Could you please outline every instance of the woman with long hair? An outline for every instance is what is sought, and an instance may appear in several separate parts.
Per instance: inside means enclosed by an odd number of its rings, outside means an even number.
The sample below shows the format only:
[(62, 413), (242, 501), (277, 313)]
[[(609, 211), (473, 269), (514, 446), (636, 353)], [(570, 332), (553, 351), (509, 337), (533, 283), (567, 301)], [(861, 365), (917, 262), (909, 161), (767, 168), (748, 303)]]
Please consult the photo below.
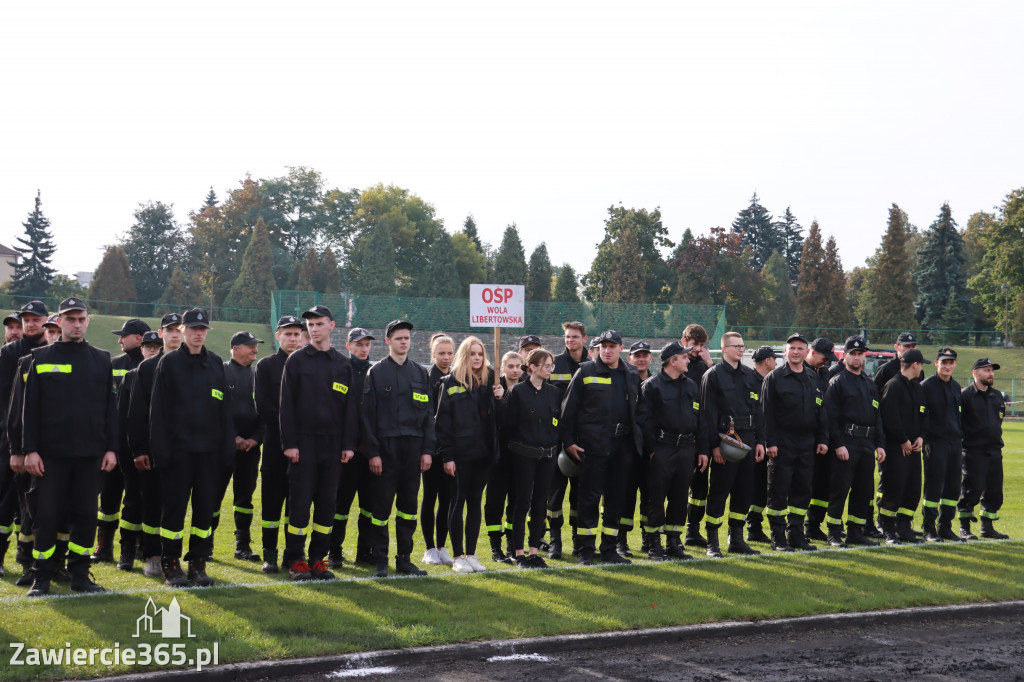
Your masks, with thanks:
[[(507, 439), (505, 430), (501, 425), (499, 403), (499, 454), (497, 463), (492, 469), (486, 488), (486, 497), (484, 509), (484, 519), (492, 553), (492, 560), (499, 563), (512, 563), (512, 508), (514, 501), (514, 485), (511, 459), (507, 451)], [(500, 382), (504, 390), (506, 400), (510, 388), (518, 383), (523, 372), (523, 357), (518, 352), (508, 351), (502, 358), (500, 368)], [(502, 549), (502, 537), (507, 539), (507, 554)]]
[[(452, 565), (453, 561), (446, 549), (448, 534), (448, 518), (450, 503), (450, 485), (444, 474), (443, 464), (438, 457), (434, 457), (431, 468), (422, 474), (422, 498), (420, 514), (420, 521), (426, 550), (423, 556), (423, 563), (430, 565)], [(450, 371), (455, 352), (455, 344), (451, 337), (443, 333), (438, 333), (431, 338), (430, 347), (432, 364), (429, 370), (430, 394), (435, 414), (442, 380)]]
[(482, 494), (498, 452), (497, 437), (496, 399), (500, 400), (505, 393), (500, 384), (493, 385), (485, 347), (478, 337), (469, 336), (458, 348), (449, 374), (442, 381), (435, 429), (437, 434), (438, 452), (443, 461), (444, 472), (453, 478), (449, 523), (454, 557), (453, 569), (461, 574), (487, 570), (475, 557), (476, 546), (480, 530)]

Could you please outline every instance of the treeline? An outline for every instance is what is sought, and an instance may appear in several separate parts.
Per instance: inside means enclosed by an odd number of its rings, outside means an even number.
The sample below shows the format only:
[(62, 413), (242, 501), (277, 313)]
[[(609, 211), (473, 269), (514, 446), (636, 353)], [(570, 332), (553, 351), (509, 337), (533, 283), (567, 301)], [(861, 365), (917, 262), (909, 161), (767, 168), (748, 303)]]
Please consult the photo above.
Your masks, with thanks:
[[(140, 205), (128, 230), (105, 253), (88, 292), (73, 290), (76, 285), (47, 266), (55, 248), (38, 197), (17, 248), (24, 256), (6, 293), (65, 295), (76, 293), (97, 300), (152, 302), (158, 314), (162, 305), (198, 304), (240, 308), (267, 308), (272, 290), (283, 289), (393, 296), (467, 297), (470, 282), (526, 283), (528, 301), (725, 304), (730, 325), (817, 328), (1024, 329), (1024, 189), (1013, 190), (994, 213), (973, 213), (964, 228), (957, 225), (945, 203), (927, 228), (919, 229), (896, 203), (878, 217), (888, 225), (877, 250), (864, 266), (845, 271), (835, 240), (814, 220), (806, 231), (790, 206), (775, 218), (755, 193), (728, 228), (714, 227), (699, 237), (688, 228), (673, 242), (658, 209), (609, 207), (597, 253), (588, 271), (580, 276), (566, 263), (556, 267), (543, 241), (527, 252), (515, 223), (508, 224), (497, 247), (482, 240), (472, 214), (457, 231), (448, 231), (429, 202), (405, 189), (381, 184), (363, 190), (331, 188), (317, 170), (296, 166), (280, 177), (255, 180), (247, 175), (222, 200), (212, 188), (201, 203), (180, 222), (170, 205), (155, 201)], [(570, 226), (582, 246), (591, 244), (592, 226)]]

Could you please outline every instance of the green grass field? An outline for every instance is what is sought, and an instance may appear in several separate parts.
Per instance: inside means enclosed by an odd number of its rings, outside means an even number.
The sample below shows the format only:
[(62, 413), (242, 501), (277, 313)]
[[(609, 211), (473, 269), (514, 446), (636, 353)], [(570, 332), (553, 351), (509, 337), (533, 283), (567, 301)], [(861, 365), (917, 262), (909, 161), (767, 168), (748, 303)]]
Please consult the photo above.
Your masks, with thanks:
[[(141, 643), (186, 642), (187, 650), (218, 645), (220, 662), (297, 657), (476, 640), (615, 630), (733, 620), (752, 620), (823, 613), (1017, 599), (1024, 598), (1024, 423), (1006, 424), (1005, 475), (1006, 503), (997, 526), (1010, 534), (1014, 541), (865, 549), (779, 555), (762, 546), (764, 556), (659, 564), (637, 561), (633, 566), (578, 568), (570, 561), (550, 562), (557, 570), (523, 571), (490, 563), (486, 537), (482, 537), (478, 553), (492, 572), (461, 576), (444, 567), (431, 567), (428, 578), (369, 579), (369, 569), (348, 567), (338, 571), (339, 581), (294, 586), (284, 575), (265, 576), (256, 564), (229, 559), (233, 545), (229, 496), (222, 509), (225, 522), (216, 534), (216, 560), (208, 570), (219, 583), (213, 588), (174, 591), (138, 572), (124, 574), (108, 564), (94, 568), (95, 579), (113, 593), (99, 596), (70, 596), (66, 586), (55, 585), (52, 598), (29, 600), (10, 574), (0, 581), (0, 652), (0, 679), (11, 680), (92, 676), (157, 668), (94, 664), (75, 667), (11, 666), (9, 642), (23, 642), (29, 647), (138, 647)], [(188, 640), (162, 640), (157, 636), (132, 637), (149, 598), (163, 608), (176, 596), (197, 638)], [(346, 540), (346, 554), (354, 555), (354, 533)], [(422, 553), (422, 542), (417, 532), (414, 560)]]

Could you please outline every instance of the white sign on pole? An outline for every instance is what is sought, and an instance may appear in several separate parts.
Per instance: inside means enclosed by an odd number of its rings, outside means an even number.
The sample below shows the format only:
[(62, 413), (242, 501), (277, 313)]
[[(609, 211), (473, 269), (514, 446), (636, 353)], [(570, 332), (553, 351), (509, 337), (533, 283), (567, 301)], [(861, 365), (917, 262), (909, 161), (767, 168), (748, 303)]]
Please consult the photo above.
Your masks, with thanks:
[(491, 284), (470, 284), (470, 327), (511, 327), (520, 328), (525, 326), (525, 285)]

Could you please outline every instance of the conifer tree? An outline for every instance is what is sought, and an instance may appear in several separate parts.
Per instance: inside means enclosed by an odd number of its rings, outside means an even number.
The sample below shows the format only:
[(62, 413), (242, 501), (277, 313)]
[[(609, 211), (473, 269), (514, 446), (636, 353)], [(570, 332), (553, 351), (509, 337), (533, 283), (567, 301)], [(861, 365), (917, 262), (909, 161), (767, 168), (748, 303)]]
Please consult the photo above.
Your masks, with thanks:
[(644, 297), (645, 276), (640, 247), (630, 228), (626, 228), (614, 242), (609, 261), (609, 276), (604, 286), (602, 301), (613, 303), (641, 303)]
[(732, 226), (732, 231), (741, 235), (741, 246), (751, 248), (751, 265), (761, 271), (774, 250), (786, 251), (786, 242), (778, 227), (765, 207), (760, 204), (756, 191), (752, 196), (748, 207), (740, 211)]
[(580, 303), (578, 288), (579, 284), (577, 276), (571, 265), (565, 262), (558, 272), (554, 288), (553, 297), (553, 301), (572, 303)]
[(910, 260), (906, 247), (907, 235), (905, 214), (895, 202), (889, 210), (888, 224), (875, 260), (872, 274), (868, 281), (867, 302), (866, 308), (869, 314), (869, 325), (874, 328), (901, 330), (911, 329), (914, 325), (913, 308), (914, 297), (911, 276)]
[(276, 286), (272, 272), (273, 256), (268, 231), (261, 217), (254, 228), (250, 242), (244, 253), (239, 276), (233, 285), (225, 301), (226, 307), (246, 309), (263, 309), (269, 307), (272, 293)]
[(820, 311), (826, 287), (824, 272), (824, 262), (825, 256), (818, 222), (813, 221), (803, 247), (798, 277), (796, 326), (801, 329), (812, 329), (820, 326)]
[[(913, 274), (916, 286), (915, 317), (923, 329), (964, 329), (970, 317), (970, 303), (967, 287), (965, 267), (964, 241), (952, 217), (949, 205), (944, 203), (936, 219), (924, 234), (922, 246), (918, 252), (917, 269)], [(939, 336), (933, 339), (939, 343)]]
[(819, 319), (822, 327), (833, 329), (843, 329), (852, 327), (853, 323), (851, 307), (847, 295), (847, 282), (839, 254), (836, 240), (834, 236), (830, 236), (826, 243), (823, 267), (823, 282), (825, 289), (821, 298), (821, 313)]
[(796, 315), (796, 298), (790, 280), (789, 270), (785, 257), (777, 251), (774, 251), (761, 273), (766, 287), (766, 305), (761, 316), (768, 325), (788, 330)]
[[(134, 283), (131, 277), (130, 270), (127, 258), (122, 248), (115, 245), (107, 248), (101, 261), (94, 274), (89, 290), (89, 299), (101, 301), (116, 301), (131, 302), (136, 300), (137, 295)], [(120, 315), (128, 314), (128, 305), (117, 305), (109, 308), (110, 313)]]
[(317, 287), (319, 276), (319, 267), (318, 258), (315, 250), (311, 248), (307, 250), (304, 258), (296, 263), (293, 273), (293, 286), (295, 290), (302, 291), (318, 291)]
[(472, 214), (468, 214), (465, 220), (462, 233), (471, 239), (479, 253), (484, 253), (483, 245), (479, 236), (476, 222)]
[(526, 300), (545, 302), (551, 300), (551, 293), (552, 267), (545, 242), (541, 242), (530, 255), (529, 268), (526, 291)]
[(162, 295), (156, 304), (154, 311), (155, 315), (162, 315), (174, 312), (181, 313), (186, 309), (196, 304), (201, 304), (201, 301), (195, 302), (191, 299), (189, 282), (180, 267), (175, 267)]
[(430, 250), (430, 258), (427, 265), (425, 279), (428, 290), (427, 296), (445, 299), (452, 299), (461, 297), (461, 284), (451, 237), (445, 230), (441, 230), (435, 237)]
[(396, 271), (394, 246), (388, 228), (382, 224), (377, 224), (368, 230), (365, 244), (360, 253), (359, 276), (355, 283), (356, 291), (363, 294), (385, 296), (394, 296), (396, 291)]
[(789, 268), (791, 282), (797, 282), (799, 275), (799, 269), (804, 242), (803, 229), (791, 211), (790, 207), (787, 207), (781, 219), (776, 222), (776, 226), (785, 243), (785, 249), (781, 252)]
[(341, 292), (341, 282), (339, 265), (333, 249), (329, 247), (325, 249), (323, 256), (320, 260), (319, 269), (318, 286), (317, 291), (327, 294), (336, 294)]
[(55, 269), (50, 266), (55, 249), (52, 235), (49, 230), (50, 222), (43, 213), (41, 207), (41, 192), (37, 191), (34, 210), (29, 214), (27, 221), (23, 223), (26, 235), (15, 239), (21, 246), (13, 247), (21, 256), (17, 262), (10, 262), (14, 270), (9, 290), (11, 294), (25, 297), (42, 296), (54, 278)]
[(528, 276), (528, 270), (525, 255), (525, 251), (520, 238), (516, 224), (512, 223), (505, 230), (501, 244), (495, 256), (494, 263), (494, 276), (493, 283), (506, 284), (526, 284)]

